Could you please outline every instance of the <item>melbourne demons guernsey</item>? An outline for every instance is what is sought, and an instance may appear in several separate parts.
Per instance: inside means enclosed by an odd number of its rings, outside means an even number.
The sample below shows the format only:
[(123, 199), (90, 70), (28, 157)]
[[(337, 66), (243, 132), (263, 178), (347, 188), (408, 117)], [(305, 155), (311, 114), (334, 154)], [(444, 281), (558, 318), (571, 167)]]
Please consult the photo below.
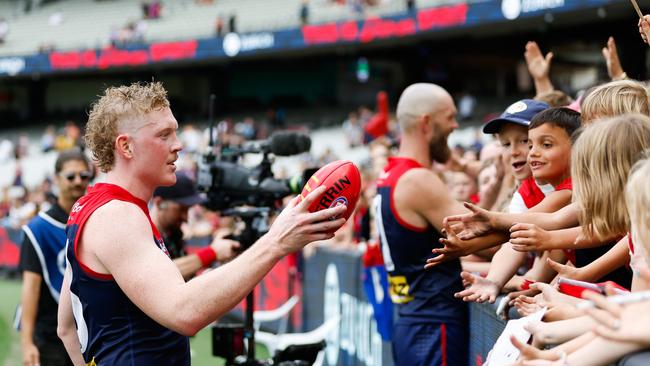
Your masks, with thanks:
[(119, 186), (110, 184), (95, 184), (73, 207), (67, 225), (67, 258), (72, 271), (70, 289), (72, 306), (82, 353), (85, 361), (90, 365), (190, 365), (189, 343), (188, 338), (164, 327), (146, 315), (125, 295), (111, 275), (96, 273), (79, 260), (77, 248), (85, 223), (95, 210), (112, 200), (130, 202), (140, 207), (149, 220), (154, 236), (151, 243), (167, 254), (166, 249), (159, 233), (149, 216), (147, 204)]
[[(411, 159), (399, 157), (392, 157), (377, 181), (377, 193), (373, 205), (375, 212), (376, 226), (380, 236), (383, 257), (389, 277), (389, 290), (392, 300), (398, 306), (400, 322), (415, 323), (440, 322), (466, 322), (467, 306), (452, 295), (463, 289), (460, 275), (461, 265), (458, 259), (442, 263), (428, 270), (423, 269), (427, 259), (432, 256), (432, 248), (441, 247), (439, 241), (440, 233), (429, 224), (426, 228), (420, 228), (407, 224), (396, 212), (393, 199), (394, 189), (400, 177), (410, 169), (422, 167), (419, 163)], [(417, 195), (418, 191), (411, 194)]]

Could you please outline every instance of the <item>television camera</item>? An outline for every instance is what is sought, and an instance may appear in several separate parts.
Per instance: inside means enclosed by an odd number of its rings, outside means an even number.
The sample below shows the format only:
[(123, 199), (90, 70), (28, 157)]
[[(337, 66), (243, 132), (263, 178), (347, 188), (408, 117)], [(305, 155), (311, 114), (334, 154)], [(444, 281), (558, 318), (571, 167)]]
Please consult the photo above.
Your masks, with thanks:
[[(317, 169), (308, 169), (301, 174), (288, 179), (278, 179), (273, 176), (272, 167), (275, 156), (290, 156), (309, 151), (311, 144), (310, 138), (306, 135), (293, 132), (280, 132), (263, 141), (250, 142), (238, 147), (223, 146), (215, 148), (211, 129), (210, 151), (200, 160), (197, 178), (198, 189), (207, 195), (206, 208), (221, 212), (222, 216), (237, 216), (244, 224), (243, 231), (230, 238), (240, 242), (243, 251), (247, 249), (268, 230), (268, 219), (271, 212), (281, 208), (281, 200), (286, 196), (300, 193), (304, 184)], [(252, 291), (246, 298), (246, 310), (244, 324), (216, 324), (212, 330), (212, 339), (213, 355), (226, 358), (227, 365), (261, 365), (268, 364), (255, 359), (254, 298)], [(318, 352), (324, 348), (324, 341), (312, 344), (302, 345), (293, 345), (274, 355), (271, 364), (282, 365), (308, 365), (312, 363)], [(247, 154), (262, 154), (262, 161), (252, 168), (241, 165), (241, 160)]]
[[(291, 194), (299, 194), (305, 182), (316, 170), (307, 170), (303, 174), (287, 179), (275, 179), (271, 168), (273, 161), (271, 156), (290, 156), (309, 151), (311, 144), (309, 136), (293, 132), (280, 132), (274, 134), (267, 140), (259, 142), (251, 142), (239, 147), (222, 147), (218, 157), (211, 153), (203, 157), (198, 169), (197, 184), (199, 189), (207, 194), (208, 201), (206, 205), (209, 209), (221, 211), (241, 206), (266, 207), (273, 209), (279, 208), (281, 199)], [(262, 154), (262, 160), (256, 167), (248, 168), (238, 164), (245, 154)]]

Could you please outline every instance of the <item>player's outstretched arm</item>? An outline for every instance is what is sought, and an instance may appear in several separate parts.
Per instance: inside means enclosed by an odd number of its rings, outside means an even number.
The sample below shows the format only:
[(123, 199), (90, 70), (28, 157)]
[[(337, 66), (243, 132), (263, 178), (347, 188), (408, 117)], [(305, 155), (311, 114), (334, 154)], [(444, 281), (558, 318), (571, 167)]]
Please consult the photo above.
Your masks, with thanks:
[(437, 255), (433, 263), (437, 263), (473, 253), (502, 243), (504, 239), (501, 235), (482, 238), (480, 242), (463, 242), (452, 236), (455, 234), (452, 228), (444, 222), (444, 217), (466, 212), (462, 205), (448, 195), (448, 189), (439, 177), (429, 169), (412, 169), (403, 175), (398, 182), (394, 194), (394, 201), (397, 202), (396, 207), (404, 219), (406, 214), (412, 220), (419, 220), (422, 227), (430, 224), (441, 233), (447, 233), (447, 239), (441, 239), (442, 244), (446, 247), (434, 250)]
[(346, 209), (345, 205), (312, 213), (308, 211), (309, 205), (321, 195), (325, 187), (318, 187), (301, 202), (295, 197), (277, 218), (265, 236), (237, 258), (227, 264), (185, 283), (176, 266), (152, 242), (152, 232), (147, 219), (137, 206), (129, 203), (113, 201), (94, 212), (85, 227), (82, 242), (89, 254), (97, 256), (98, 267), (111, 274), (125, 294), (144, 312), (159, 323), (182, 334), (192, 335), (228, 311), (246, 296), (273, 266), (284, 256), (300, 249), (309, 242), (333, 238), (333, 232), (344, 224), (344, 219), (329, 220), (330, 218), (342, 214)]

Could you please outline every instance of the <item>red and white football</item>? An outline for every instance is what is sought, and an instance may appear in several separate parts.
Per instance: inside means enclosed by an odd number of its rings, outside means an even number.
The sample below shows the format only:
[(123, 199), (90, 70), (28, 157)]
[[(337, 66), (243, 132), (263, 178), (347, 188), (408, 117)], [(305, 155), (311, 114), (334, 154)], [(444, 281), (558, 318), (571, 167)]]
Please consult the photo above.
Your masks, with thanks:
[[(301, 193), (301, 201), (314, 189), (322, 185), (328, 188), (309, 208), (309, 212), (313, 212), (343, 204), (347, 205), (347, 210), (342, 216), (347, 220), (353, 213), (360, 195), (361, 181), (359, 170), (351, 161), (339, 160), (325, 165), (312, 175), (305, 185)], [(330, 219), (335, 219), (339, 217), (334, 217)]]

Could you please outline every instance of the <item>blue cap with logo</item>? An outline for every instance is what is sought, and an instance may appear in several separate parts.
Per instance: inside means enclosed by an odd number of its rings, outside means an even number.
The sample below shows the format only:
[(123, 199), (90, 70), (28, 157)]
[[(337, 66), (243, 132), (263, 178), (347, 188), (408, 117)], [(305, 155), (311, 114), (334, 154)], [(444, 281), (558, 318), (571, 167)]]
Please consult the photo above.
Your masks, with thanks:
[(512, 104), (497, 118), (490, 121), (484, 125), (483, 132), (487, 134), (493, 134), (498, 133), (504, 123), (512, 123), (528, 127), (532, 118), (538, 113), (550, 107), (547, 103), (530, 99), (523, 99)]

